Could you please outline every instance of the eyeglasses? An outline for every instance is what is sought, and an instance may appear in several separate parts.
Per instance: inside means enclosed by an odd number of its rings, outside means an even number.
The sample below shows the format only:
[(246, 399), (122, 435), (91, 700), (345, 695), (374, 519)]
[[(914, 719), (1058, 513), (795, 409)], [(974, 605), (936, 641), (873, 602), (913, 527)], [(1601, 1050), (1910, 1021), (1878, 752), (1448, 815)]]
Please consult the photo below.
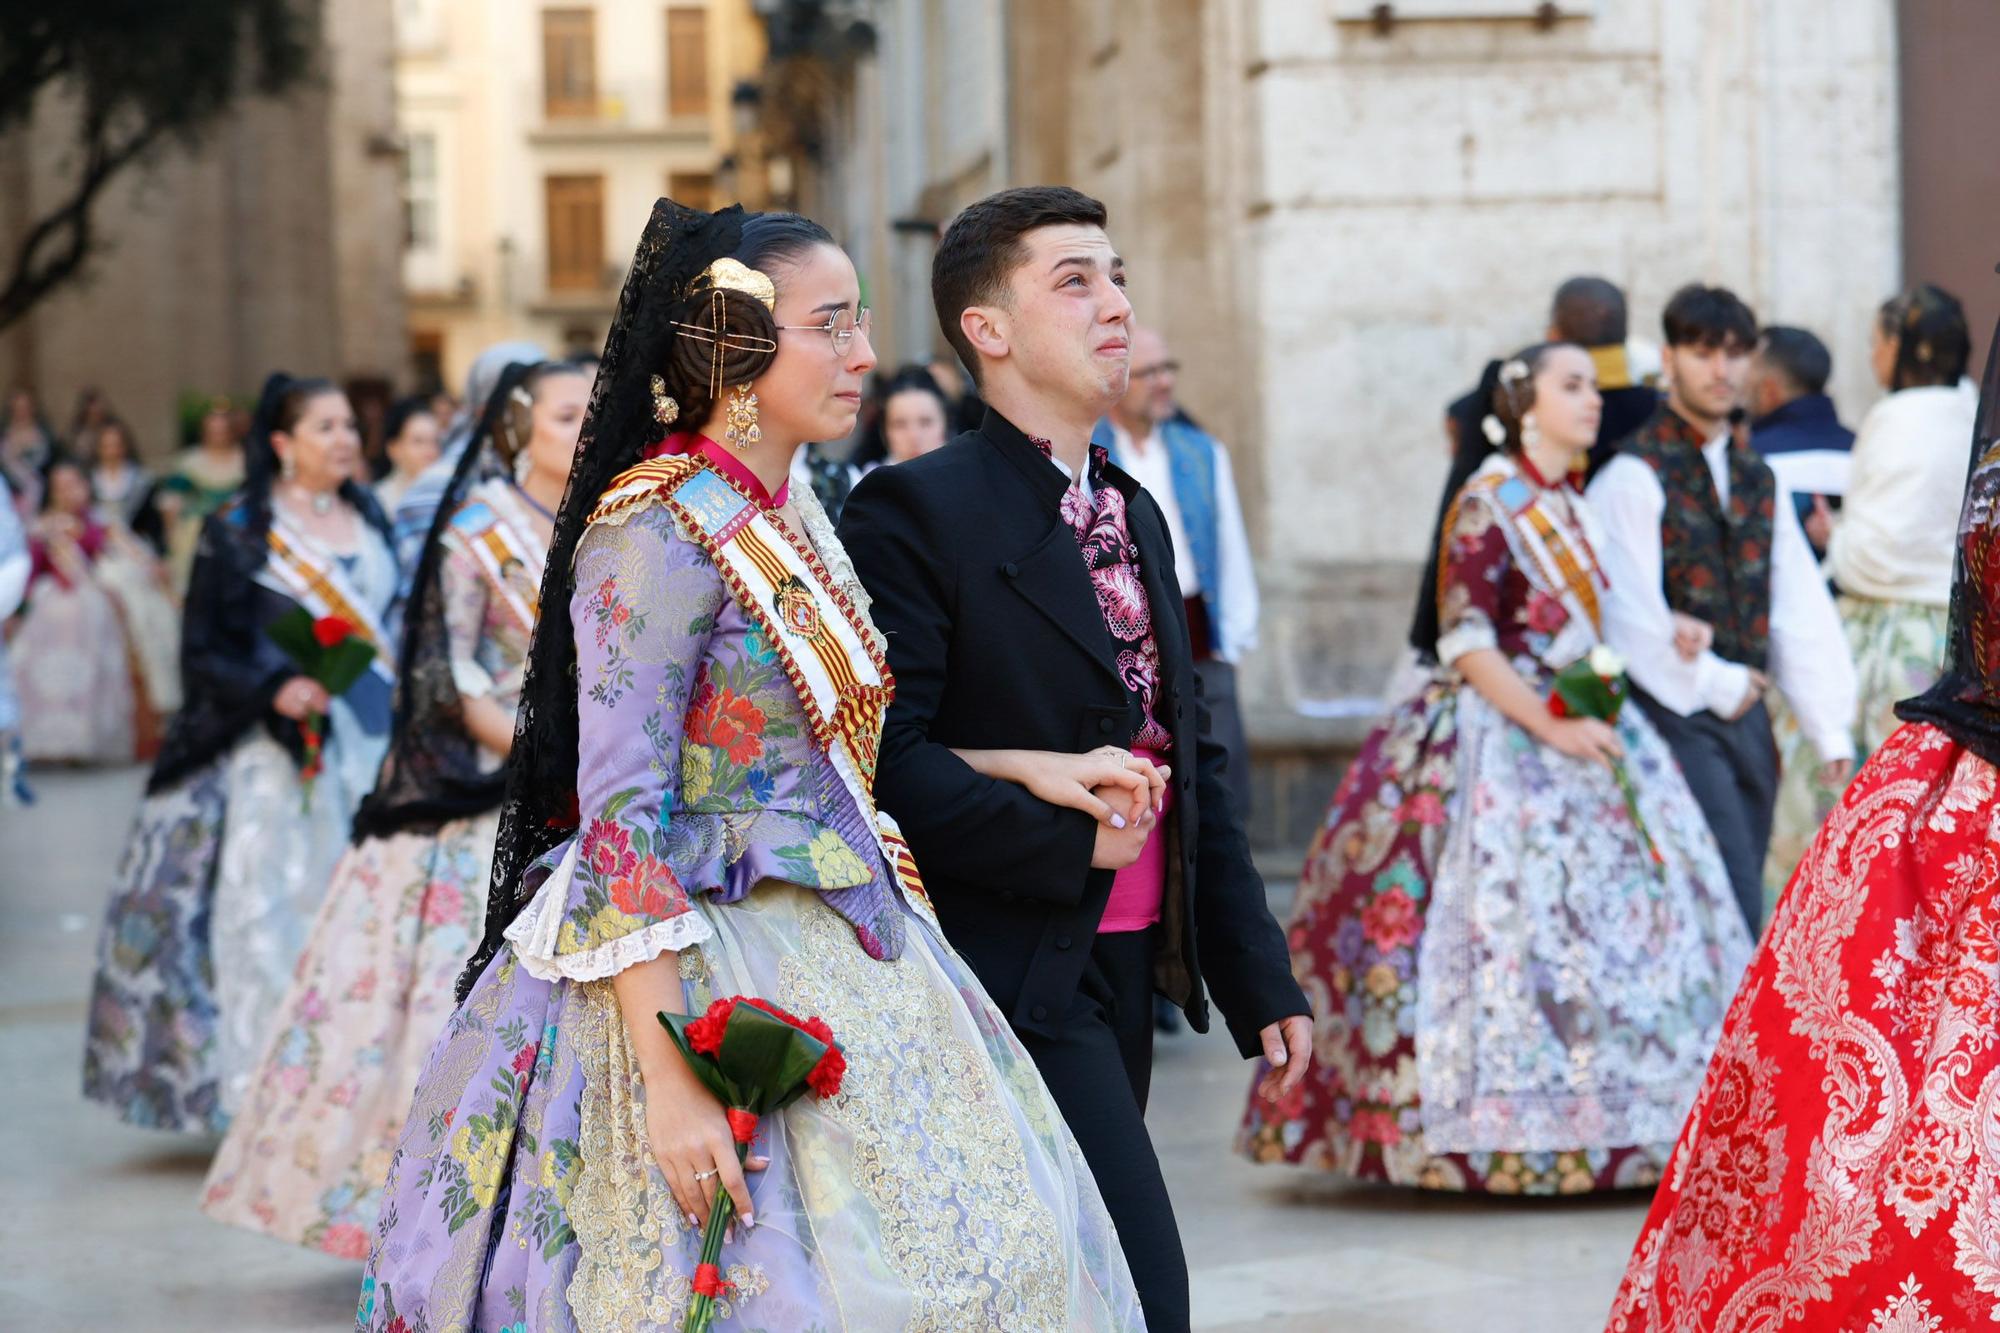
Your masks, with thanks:
[(856, 334), (869, 335), (872, 322), (872, 311), (867, 307), (860, 307), (858, 314), (851, 314), (846, 308), (833, 312), (824, 324), (797, 326), (775, 326), (782, 330), (821, 332), (828, 335), (837, 356), (845, 356)]
[(1181, 362), (1169, 360), (1146, 367), (1132, 370), (1129, 376), (1134, 379), (1149, 380), (1163, 375), (1177, 375), (1181, 369)]

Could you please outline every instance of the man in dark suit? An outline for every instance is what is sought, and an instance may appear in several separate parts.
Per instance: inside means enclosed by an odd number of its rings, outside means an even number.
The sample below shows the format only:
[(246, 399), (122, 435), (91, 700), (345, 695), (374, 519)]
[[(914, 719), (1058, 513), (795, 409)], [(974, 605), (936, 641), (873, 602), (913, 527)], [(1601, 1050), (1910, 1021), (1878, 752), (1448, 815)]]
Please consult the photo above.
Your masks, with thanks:
[[(1035, 1060), (1089, 1163), (1116, 1226), (1153, 1331), (1188, 1328), (1187, 1266), (1144, 1118), (1152, 1060), (1152, 994), (1165, 993), (1205, 1032), (1211, 990), (1243, 1055), (1269, 1059), (1274, 1083), (1295, 1086), (1310, 1061), (1311, 1018), (1226, 793), (1224, 752), (1213, 743), (1193, 663), (1166, 523), (1154, 501), (1089, 443), (1095, 423), (1126, 390), (1131, 312), (1101, 203), (1063, 187), (1006, 190), (968, 207), (942, 236), (932, 288), (943, 328), (989, 407), (982, 424), (929, 456), (871, 473), (851, 495), (840, 530), (887, 640), (898, 692), (885, 726), (875, 792), (910, 840), (948, 937), (974, 969)], [(1171, 772), (1164, 814), (1120, 828), (1040, 801), (1022, 787), (977, 773), (955, 750), (1081, 752), (1108, 745), (1152, 752)]]

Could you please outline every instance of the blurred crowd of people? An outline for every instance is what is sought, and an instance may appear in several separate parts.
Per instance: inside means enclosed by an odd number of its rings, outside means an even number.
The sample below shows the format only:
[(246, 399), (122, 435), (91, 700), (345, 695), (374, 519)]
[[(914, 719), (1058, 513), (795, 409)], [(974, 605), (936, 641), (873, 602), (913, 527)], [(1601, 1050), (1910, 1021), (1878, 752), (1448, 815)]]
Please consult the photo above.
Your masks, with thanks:
[[(1812, 856), (1859, 763), (1893, 743), (1899, 704), (1940, 688), (1965, 611), (1960, 515), (1979, 406), (1964, 307), (1935, 285), (1914, 286), (1874, 312), (1871, 369), (1884, 394), (1850, 431), (1830, 395), (1831, 354), (1811, 330), (1763, 323), (1733, 291), (1693, 282), (1664, 305), (1657, 342), (1634, 337), (1623, 291), (1591, 275), (1556, 290), (1542, 339), (1490, 363), (1444, 416), (1451, 461), (1397, 684), (1318, 830), (1281, 945), (1241, 834), (1253, 792), (1236, 670), (1258, 642), (1258, 583), (1230, 454), (1183, 406), (1169, 339), (1135, 320), (1097, 202), (1051, 186), (976, 204), (990, 237), (940, 248), (939, 290), (968, 292), (951, 359), (878, 370), (850, 261), (815, 223), (787, 216), (675, 215), (703, 267), (655, 282), (677, 313), (620, 317), (658, 341), (661, 375), (501, 342), (474, 359), (462, 395), (401, 398), (369, 429), (331, 380), (273, 374), (253, 408), (217, 398), (157, 473), (103, 395), (87, 391), (64, 438), (18, 390), (0, 433), (0, 802), (31, 800), (22, 763), (154, 765), (100, 944), (85, 1057), (84, 1091), (136, 1125), (226, 1133), (202, 1201), (211, 1216), (356, 1260), (368, 1259), (398, 1143), (421, 1141), (466, 1182), (441, 1204), (405, 1180), (405, 1202), (455, 1219), (508, 1207), (497, 1176), (515, 1124), (404, 1120), (435, 1040), (489, 1062), (516, 1115), (546, 1116), (559, 1027), (601, 990), (701, 941), (688, 896), (711, 890), (722, 929), (763, 861), (773, 936), (734, 942), (744, 958), (808, 948), (815, 888), (856, 929), (843, 947), (891, 962), (923, 890), (903, 859), (918, 845), (965, 952), (1005, 939), (1040, 961), (990, 963), (1026, 1047), (979, 1047), (986, 1062), (1031, 1050), (1045, 1083), (1008, 1074), (1002, 1119), (1143, 1124), (1151, 1022), (1206, 1021), (1200, 968), (1256, 1023), (1235, 1033), (1258, 1066), (1235, 1143), (1245, 1156), (1426, 1189), (1537, 1195), (1650, 1186), (1663, 1180), (1779, 893), (1812, 894)], [(1138, 1281), (1111, 1262), (1109, 1302), (1184, 1323), (1185, 1277), (1156, 1160), (1081, 1132), (1109, 1202), (1065, 1184), (1064, 1244), (1101, 1262), (1114, 1217)], [(1113, 1043), (1132, 1086), (1075, 1057), (1034, 987), (1073, 983), (1071, 927), (1094, 934), (1088, 980), (1115, 1001), (1077, 1024)], [(1011, 280), (1036, 236), (1075, 279), (1004, 336), (976, 294)], [(1107, 896), (1025, 905), (980, 877), (1042, 839), (1048, 862)], [(737, 252), (834, 293), (821, 323), (777, 323), (779, 288)], [(947, 950), (932, 963), (975, 1026), (1001, 1021)], [(932, 578), (962, 538), (992, 547), (963, 586)], [(1053, 702), (1035, 665), (1065, 643), (1085, 650)], [(1032, 338), (1093, 369), (1066, 381), (1012, 348)], [(1086, 814), (1059, 847), (1049, 811), (1009, 824), (1023, 796)], [(375, 1276), (405, 1264), (376, 1250), (361, 1322), (395, 1326)], [(578, 1148), (536, 1168), (560, 1218)], [(890, 667), (928, 719), (883, 722)], [(948, 730), (1033, 737), (1044, 749), (985, 748), (940, 737)], [(486, 998), (454, 1012), (453, 980), (467, 954)], [(1119, 702), (1075, 719), (1076, 699), (1115, 677)], [(812, 803), (844, 800), (874, 827), (863, 837)], [(1129, 822), (1112, 805), (1137, 772), (1151, 785)], [(824, 680), (832, 721), (793, 720)], [(780, 330), (810, 349), (778, 375)], [(1060, 441), (1023, 429), (1033, 415), (1074, 428)], [(626, 433), (582, 465), (593, 428)], [(1196, 876), (1237, 896), (1204, 908)], [(495, 876), (522, 900), (487, 909)], [(521, 1009), (489, 1033), (481, 1006)], [(565, 1220), (543, 1256), (575, 1248)]]

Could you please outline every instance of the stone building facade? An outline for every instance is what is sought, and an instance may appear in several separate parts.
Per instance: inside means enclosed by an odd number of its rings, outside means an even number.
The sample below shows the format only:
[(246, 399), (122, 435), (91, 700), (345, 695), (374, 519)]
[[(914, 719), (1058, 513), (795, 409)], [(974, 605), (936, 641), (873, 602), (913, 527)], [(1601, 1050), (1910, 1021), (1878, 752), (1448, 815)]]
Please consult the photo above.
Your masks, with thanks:
[[(191, 152), (170, 146), (152, 165), (130, 171), (108, 186), (98, 210), (106, 247), (89, 265), (85, 280), (55, 293), (0, 336), (0, 379), (36, 390), (58, 432), (66, 430), (79, 390), (94, 384), (132, 425), (144, 453), (157, 461), (177, 446), (177, 401), (185, 394), (254, 394), (270, 369), (329, 375), (347, 383), (380, 384), (403, 375), (405, 347), (389, 0), (345, 0), (323, 6), (325, 34), (317, 75), (280, 100), (247, 98)], [(11, 254), (26, 224), (65, 178), (65, 108), (50, 96), (27, 128), (0, 141), (0, 251)]]
[(1865, 357), (1871, 312), (1903, 279), (1897, 5), (1890, 0), (1569, 0), (1554, 7), (1516, 0), (872, 0), (767, 0), (784, 56), (831, 70), (802, 197), (839, 226), (882, 291), (884, 359), (926, 357), (939, 345), (925, 278), (936, 227), (967, 201), (1006, 184), (1062, 180), (1105, 199), (1141, 318), (1162, 327), (1183, 363), (1183, 402), (1233, 448), (1266, 602), (1262, 646), (1242, 682), (1261, 770), (1266, 841), (1296, 842), (1327, 796), (1331, 759), (1366, 726), (1402, 640), (1447, 462), (1441, 412), (1487, 360), (1540, 335), (1554, 285), (1574, 273), (1603, 273), (1628, 289), (1635, 336), (1658, 338), (1658, 312), (1675, 286), (1695, 278), (1732, 285), (1766, 318), (1817, 329), (1835, 352), (1838, 403), (1856, 421), (1876, 396)]

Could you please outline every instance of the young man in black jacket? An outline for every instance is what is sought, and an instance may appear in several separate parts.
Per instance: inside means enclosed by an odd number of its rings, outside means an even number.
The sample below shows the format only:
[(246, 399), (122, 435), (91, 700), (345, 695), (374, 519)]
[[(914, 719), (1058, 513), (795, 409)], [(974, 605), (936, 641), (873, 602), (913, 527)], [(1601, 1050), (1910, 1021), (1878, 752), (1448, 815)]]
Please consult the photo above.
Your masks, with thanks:
[[(1162, 1177), (1143, 1121), (1152, 1061), (1152, 994), (1165, 993), (1204, 1032), (1211, 990), (1244, 1057), (1265, 1056), (1285, 1089), (1303, 1077), (1311, 1055), (1311, 1018), (1226, 793), (1224, 752), (1212, 742), (1190, 651), (1166, 523), (1154, 501), (1089, 443), (1094, 423), (1122, 396), (1128, 380), (1131, 309), (1101, 203), (1063, 187), (1009, 190), (970, 205), (944, 233), (933, 267), (933, 292), (943, 328), (989, 406), (982, 425), (929, 456), (871, 473), (850, 496), (840, 530), (887, 640), (898, 692), (885, 726), (875, 792), (910, 840), (948, 937), (1009, 1017), (1062, 1109), (1105, 1198), (1154, 1331), (1188, 1327), (1187, 1269)], [(1163, 815), (1121, 828), (1040, 801), (1019, 785), (980, 775), (954, 750), (1082, 752), (1107, 746), (1139, 751), (1172, 771)]]

